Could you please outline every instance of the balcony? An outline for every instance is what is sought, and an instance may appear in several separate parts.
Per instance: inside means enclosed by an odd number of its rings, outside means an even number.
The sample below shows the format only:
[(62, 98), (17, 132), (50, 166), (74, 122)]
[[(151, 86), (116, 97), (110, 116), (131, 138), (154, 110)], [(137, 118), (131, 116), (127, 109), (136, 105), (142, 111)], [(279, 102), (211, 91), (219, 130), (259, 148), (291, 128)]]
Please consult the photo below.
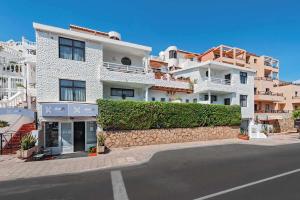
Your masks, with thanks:
[(270, 77), (266, 76), (268, 77), (256, 77), (253, 79), (258, 80), (269, 81), (273, 81), (274, 79)]
[(199, 92), (200, 93), (209, 91), (226, 92), (230, 92), (228, 93), (234, 92), (236, 91), (236, 87), (233, 86), (231, 80), (227, 79), (223, 79), (215, 77), (210, 77), (212, 78), (206, 78), (202, 81), (198, 81), (200, 82), (194, 86), (194, 91), (195, 93)]
[(283, 93), (277, 93), (261, 91), (259, 91), (255, 93), (255, 101), (262, 101), (277, 102), (281, 102), (285, 100), (285, 96), (284, 98)]
[(172, 75), (166, 74), (159, 72), (155, 72), (155, 84), (152, 88), (152, 89), (157, 90), (175, 92), (181, 92), (192, 93), (193, 91), (193, 84), (191, 83), (189, 78), (182, 78), (184, 77), (176, 78), (172, 77)]
[(107, 62), (103, 62), (103, 64), (100, 68), (100, 77), (101, 81), (109, 82), (126, 83), (132, 83), (146, 85), (154, 85), (154, 75), (152, 72), (148, 72), (146, 68), (142, 66), (131, 66), (114, 63)]
[(296, 104), (299, 103), (300, 105), (300, 96), (292, 96), (292, 103)]
[(267, 111), (259, 110), (257, 111), (255, 111), (255, 117), (257, 120), (261, 120), (266, 121), (271, 120), (284, 119), (292, 117), (291, 116), (291, 112), (293, 111), (285, 110), (271, 110)]
[(146, 73), (146, 71), (144, 67), (140, 67), (125, 65), (114, 63), (104, 62), (103, 65), (105, 68), (111, 71), (121, 72), (128, 73), (137, 73), (141, 74)]

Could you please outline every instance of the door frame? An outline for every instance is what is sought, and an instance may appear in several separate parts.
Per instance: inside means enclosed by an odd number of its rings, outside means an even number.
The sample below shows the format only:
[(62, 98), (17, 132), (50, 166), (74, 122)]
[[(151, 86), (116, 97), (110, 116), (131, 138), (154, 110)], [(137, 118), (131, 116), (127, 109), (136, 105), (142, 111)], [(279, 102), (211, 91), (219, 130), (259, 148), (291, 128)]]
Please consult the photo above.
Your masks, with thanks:
[(80, 121), (73, 121), (72, 125), (73, 123), (73, 152), (76, 152), (74, 150), (75, 142), (75, 138), (74, 140), (75, 136), (74, 131), (75, 131), (74, 127), (75, 123), (83, 123), (84, 125), (84, 137), (83, 137), (85, 141), (84, 140), (84, 144), (83, 151), (86, 151), (86, 121), (82, 120)]
[[(60, 127), (61, 127), (60, 123), (62, 122), (59, 121), (52, 120), (50, 121), (44, 121), (43, 128), (44, 140), (43, 145), (45, 149), (49, 149), (51, 150), (51, 154), (55, 155), (56, 154), (61, 154), (62, 150), (61, 145), (61, 132)], [(53, 123), (56, 122), (58, 123), (58, 146), (56, 147), (46, 147), (46, 123)]]

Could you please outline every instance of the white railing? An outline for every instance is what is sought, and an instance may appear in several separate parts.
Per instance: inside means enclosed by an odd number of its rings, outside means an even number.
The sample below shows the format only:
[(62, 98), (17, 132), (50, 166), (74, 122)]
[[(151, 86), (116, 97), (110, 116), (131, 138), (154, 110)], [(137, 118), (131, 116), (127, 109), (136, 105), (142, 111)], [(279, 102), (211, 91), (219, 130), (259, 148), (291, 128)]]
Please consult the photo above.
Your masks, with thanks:
[(144, 67), (140, 67), (124, 65), (120, 64), (107, 62), (103, 62), (103, 66), (109, 70), (113, 71), (129, 73), (146, 73), (146, 71)]
[(229, 79), (224, 79), (213, 77), (209, 78), (211, 79), (207, 78), (204, 80), (217, 84), (227, 85), (231, 85), (231, 80)]
[(210, 104), (210, 101), (200, 101), (197, 103), (204, 104)]
[(16, 94), (9, 98), (5, 98), (0, 101), (0, 108), (15, 107), (19, 106), (25, 99), (24, 92), (17, 92)]
[(169, 80), (159, 79), (155, 79), (155, 86), (170, 87), (176, 88), (187, 89), (192, 89), (192, 85), (191, 87), (190, 83), (176, 80)]

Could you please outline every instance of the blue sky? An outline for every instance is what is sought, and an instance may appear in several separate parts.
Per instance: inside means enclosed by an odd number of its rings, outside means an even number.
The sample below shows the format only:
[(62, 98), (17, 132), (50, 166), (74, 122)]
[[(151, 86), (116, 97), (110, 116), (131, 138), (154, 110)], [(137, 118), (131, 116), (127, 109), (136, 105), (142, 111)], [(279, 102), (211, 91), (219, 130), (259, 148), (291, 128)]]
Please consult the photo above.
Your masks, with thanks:
[(154, 55), (170, 45), (175, 45), (181, 49), (196, 52), (202, 52), (211, 47), (223, 44), (240, 47), (260, 55), (269, 55), (280, 59), (280, 78), (288, 81), (300, 79), (300, 1), (294, 0), (225, 0), (206, 1), (202, 0), (168, 0), (164, 0), (106, 1), (50, 0), (39, 1), (19, 0), (1, 1), (0, 28), (0, 40), (12, 39), (17, 40), (23, 35), (34, 41), (34, 33), (31, 22), (37, 22), (67, 28), (70, 23), (103, 31), (114, 30), (120, 32), (123, 40), (152, 46)]

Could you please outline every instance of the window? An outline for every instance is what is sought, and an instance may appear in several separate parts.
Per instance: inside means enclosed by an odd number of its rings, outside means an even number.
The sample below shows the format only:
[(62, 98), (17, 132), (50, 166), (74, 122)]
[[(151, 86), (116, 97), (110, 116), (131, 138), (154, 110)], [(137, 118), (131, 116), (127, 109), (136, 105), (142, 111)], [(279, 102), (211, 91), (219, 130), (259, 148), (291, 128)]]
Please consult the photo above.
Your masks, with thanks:
[(194, 98), (193, 101), (193, 103), (197, 103), (197, 98)]
[(46, 122), (45, 125), (45, 141), (46, 147), (57, 147), (59, 146), (58, 139), (58, 134), (59, 136), (58, 131), (59, 133), (58, 128), (58, 122)]
[(257, 88), (254, 88), (254, 94), (257, 94)]
[(189, 99), (186, 99), (186, 103), (189, 103)]
[(265, 106), (265, 111), (268, 112), (270, 111), (270, 106), (271, 105), (267, 104)]
[[(217, 101), (217, 96), (215, 95), (211, 95), (211, 103)], [(209, 100), (209, 95), (204, 95), (204, 100), (207, 101)]]
[(211, 95), (211, 102), (217, 101), (217, 96), (215, 95)]
[(155, 101), (155, 97), (152, 97), (152, 101)]
[(240, 95), (240, 106), (243, 107), (247, 107), (247, 95)]
[(175, 50), (170, 50), (169, 53), (169, 58), (172, 59), (170, 58), (175, 58), (176, 60), (177, 56), (177, 51)]
[(209, 98), (208, 95), (204, 95), (204, 100), (207, 101), (208, 101)]
[(209, 76), (209, 72), (207, 70), (205, 74), (206, 76), (207, 78)]
[(266, 94), (271, 94), (270, 89), (271, 88), (266, 88), (265, 90)]
[(225, 98), (224, 101), (224, 105), (230, 105), (231, 103), (230, 98)]
[(161, 102), (165, 102), (167, 100), (165, 98), (161, 98)]
[(257, 59), (252, 60), (255, 62), (253, 63), (257, 63)]
[(124, 65), (129, 65), (127, 66), (131, 65), (131, 59), (127, 57), (123, 57), (121, 60), (121, 63)]
[(296, 90), (295, 92), (295, 96), (297, 97), (298, 96), (298, 92)]
[(60, 82), (60, 101), (86, 101), (86, 82), (84, 81), (66, 80), (61, 79)]
[(85, 61), (85, 42), (69, 39), (60, 37), (59, 40), (59, 58), (74, 60), (81, 61)]
[(134, 91), (133, 89), (129, 89), (115, 88), (111, 88), (111, 96), (118, 96), (123, 98), (121, 99), (125, 99), (127, 97), (134, 97)]
[(247, 84), (247, 73), (245, 72), (240, 72), (240, 83), (243, 84)]

